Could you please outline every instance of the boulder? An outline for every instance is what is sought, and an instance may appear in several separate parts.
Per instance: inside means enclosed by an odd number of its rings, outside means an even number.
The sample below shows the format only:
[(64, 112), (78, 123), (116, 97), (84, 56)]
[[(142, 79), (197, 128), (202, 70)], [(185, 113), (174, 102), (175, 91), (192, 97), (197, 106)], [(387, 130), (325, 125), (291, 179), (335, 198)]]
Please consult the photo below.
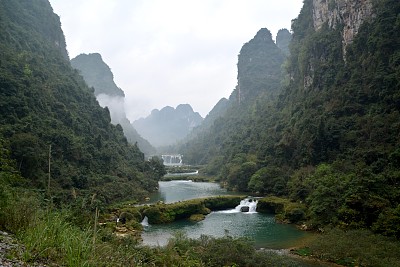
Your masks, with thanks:
[(250, 210), (249, 206), (242, 206), (240, 209), (241, 212), (249, 212), (249, 208)]

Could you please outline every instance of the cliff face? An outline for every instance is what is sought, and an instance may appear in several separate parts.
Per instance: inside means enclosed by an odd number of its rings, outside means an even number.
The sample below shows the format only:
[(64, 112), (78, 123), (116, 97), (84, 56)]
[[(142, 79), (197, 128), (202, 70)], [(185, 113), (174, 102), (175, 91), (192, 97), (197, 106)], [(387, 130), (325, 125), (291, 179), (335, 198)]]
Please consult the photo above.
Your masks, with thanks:
[(314, 29), (317, 30), (321, 29), (322, 25), (327, 22), (329, 27), (336, 29), (343, 26), (342, 34), (343, 50), (344, 51), (348, 44), (351, 44), (362, 23), (373, 16), (372, 4), (372, 0), (313, 0), (313, 19)]

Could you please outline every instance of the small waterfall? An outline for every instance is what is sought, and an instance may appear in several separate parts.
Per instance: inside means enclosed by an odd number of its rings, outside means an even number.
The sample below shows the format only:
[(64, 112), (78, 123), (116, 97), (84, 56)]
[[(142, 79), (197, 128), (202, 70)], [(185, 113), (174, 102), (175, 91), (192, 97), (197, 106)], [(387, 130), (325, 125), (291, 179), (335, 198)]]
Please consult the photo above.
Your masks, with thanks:
[(178, 154), (176, 155), (163, 155), (161, 156), (163, 160), (164, 165), (169, 166), (179, 166), (183, 165), (182, 156), (183, 155)]
[(141, 223), (142, 226), (144, 227), (148, 227), (149, 226), (148, 219), (148, 218), (149, 217), (145, 216)]
[(219, 213), (240, 213), (240, 212), (248, 214), (251, 213), (249, 214), (257, 213), (256, 209), (257, 207), (258, 200), (254, 198), (250, 197), (246, 197), (248, 198), (241, 200), (240, 204), (233, 209), (229, 210), (219, 211)]
[(237, 212), (241, 212), (256, 213), (256, 211), (258, 200), (257, 200), (253, 198), (248, 198), (241, 200), (241, 201), (239, 205), (235, 207), (235, 209)]

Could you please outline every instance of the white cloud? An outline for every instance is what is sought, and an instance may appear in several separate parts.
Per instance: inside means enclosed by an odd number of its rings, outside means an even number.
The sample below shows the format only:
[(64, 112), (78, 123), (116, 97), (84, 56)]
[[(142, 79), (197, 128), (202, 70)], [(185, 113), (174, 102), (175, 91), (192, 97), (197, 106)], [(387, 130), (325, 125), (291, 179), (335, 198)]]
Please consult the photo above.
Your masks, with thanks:
[(176, 106), (182, 103), (188, 103), (204, 117), (220, 98), (229, 96), (236, 83), (236, 70), (237, 56), (242, 45), (252, 39), (260, 28), (267, 27), (274, 37), (280, 28), (290, 28), (291, 20), (297, 17), (302, 5), (302, 0), (171, 0), (67, 0), (50, 0), (55, 12), (60, 16), (70, 56), (74, 57), (81, 53), (100, 53), (113, 72), (117, 85), (123, 89), (126, 95), (125, 105), (128, 118), (132, 120), (148, 115), (152, 109), (167, 106)]

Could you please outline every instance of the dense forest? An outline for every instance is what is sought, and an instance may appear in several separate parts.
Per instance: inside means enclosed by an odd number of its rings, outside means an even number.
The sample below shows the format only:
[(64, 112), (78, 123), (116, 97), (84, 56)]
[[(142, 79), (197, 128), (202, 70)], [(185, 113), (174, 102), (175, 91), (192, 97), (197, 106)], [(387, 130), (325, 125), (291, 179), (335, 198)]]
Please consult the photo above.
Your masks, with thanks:
[(91, 89), (86, 84), (80, 75), (70, 65), (65, 47), (65, 41), (58, 16), (54, 14), (48, 2), (48, 1), (0, 1), (0, 51), (1, 55), (0, 70), (0, 135), (2, 147), (11, 152), (11, 157), (16, 163), (16, 168), (26, 180), (29, 186), (48, 192), (56, 203), (78, 196), (96, 195), (96, 200), (106, 203), (127, 198), (140, 198), (157, 187), (158, 174), (153, 171), (159, 161), (145, 162), (143, 154), (136, 146), (129, 144), (124, 136), (121, 126), (112, 126), (109, 109), (100, 107)]
[[(305, 1), (300, 14), (292, 23), (292, 36), (289, 55), (281, 68), (284, 58), (280, 56), (270, 37), (261, 39), (262, 30), (240, 50), (238, 65), (238, 84), (231, 96), (227, 110), (210, 127), (179, 148), (191, 164), (207, 164), (204, 171), (211, 175), (215, 175), (231, 189), (283, 196), (307, 203), (308, 209), (305, 214), (312, 226), (333, 225), (349, 228), (370, 228), (377, 232), (399, 237), (400, 203), (399, 149), (400, 139), (400, 73), (399, 56), (400, 50), (399, 21), (400, 5), (397, 1), (373, 1), (373, 15), (362, 24), (352, 43), (343, 49), (342, 34), (344, 25), (339, 23), (337, 27), (330, 27), (327, 22), (319, 29), (315, 29), (313, 23), (313, 1)], [(331, 0), (330, 8), (335, 9), (335, 2)]]

